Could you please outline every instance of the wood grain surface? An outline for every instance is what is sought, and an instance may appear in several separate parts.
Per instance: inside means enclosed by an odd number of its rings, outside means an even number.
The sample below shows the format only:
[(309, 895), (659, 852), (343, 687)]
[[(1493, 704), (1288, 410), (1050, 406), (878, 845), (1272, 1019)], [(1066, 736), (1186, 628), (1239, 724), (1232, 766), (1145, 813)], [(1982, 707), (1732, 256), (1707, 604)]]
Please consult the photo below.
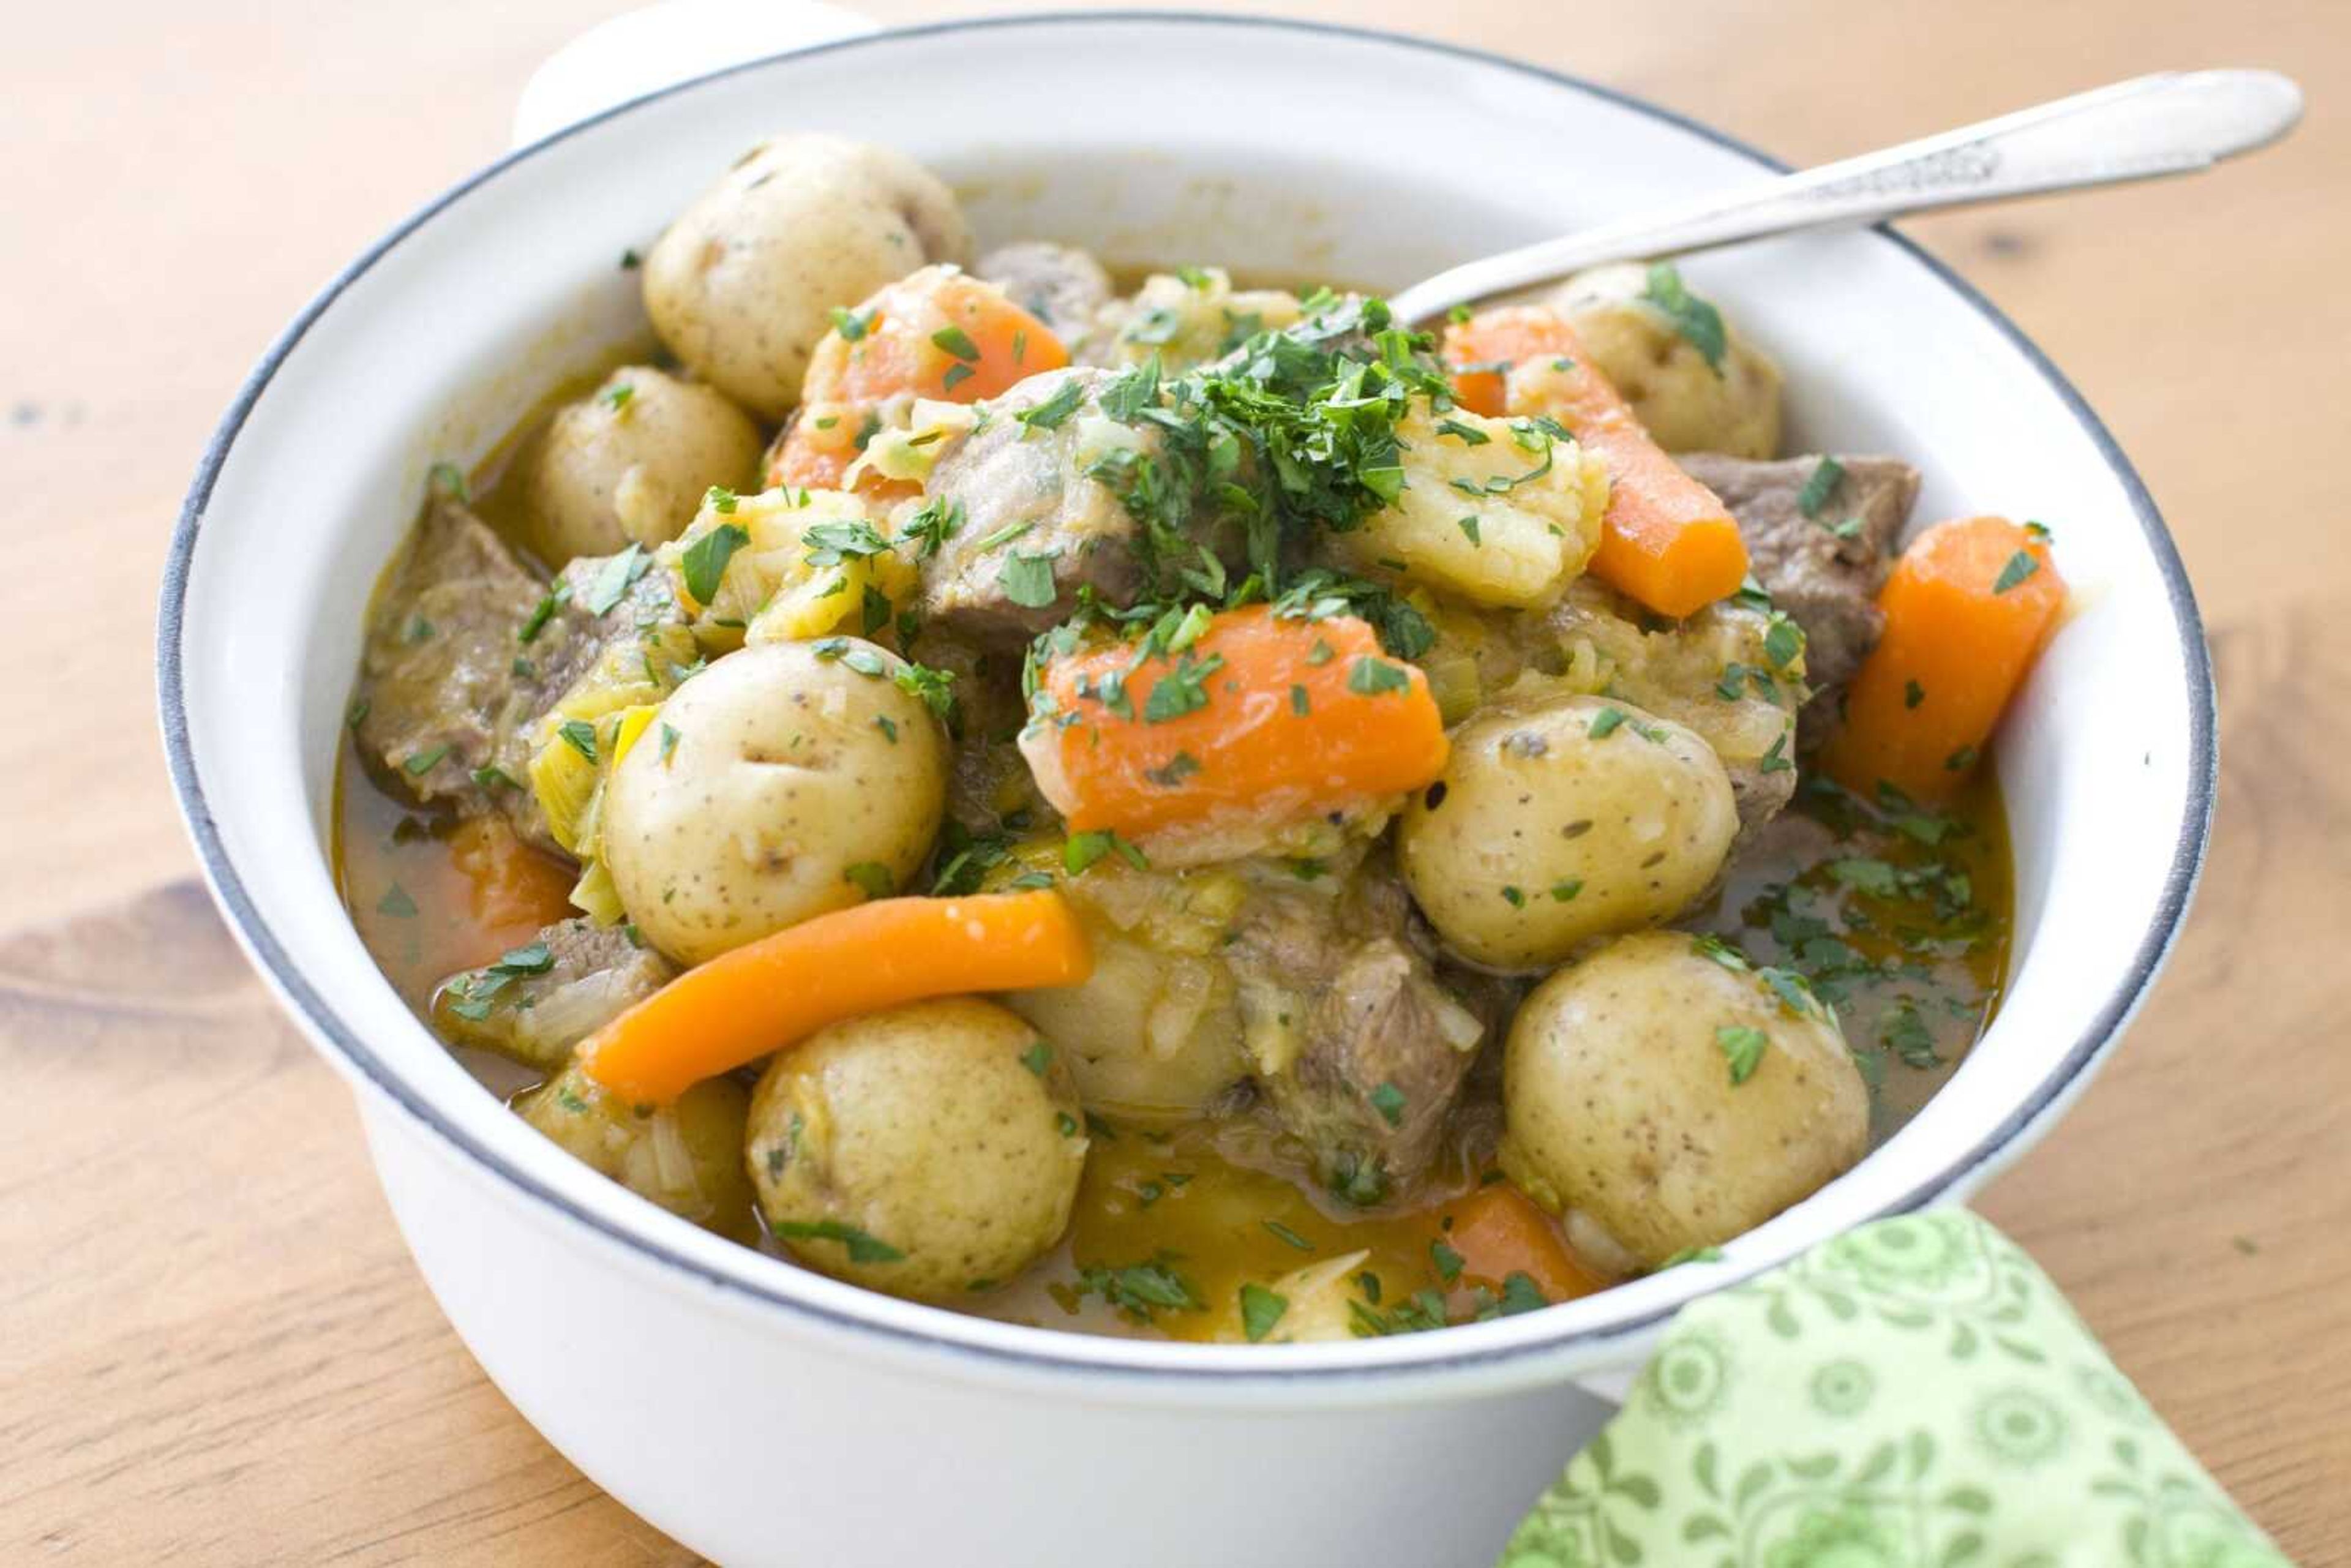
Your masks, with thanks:
[[(607, 0), (173, 6), (141, 0), (12, 12), (0, 89), (0, 619), (12, 632), (0, 795), (0, 1052), (12, 1112), (0, 1147), (0, 1561), (108, 1563), (665, 1563), (693, 1560), (581, 1479), (507, 1406), (447, 1330), (405, 1256), (371, 1178), (347, 1095), (278, 1017), (208, 907), (169, 800), (152, 716), (152, 606), (167, 535), (204, 438), (269, 338), (321, 282), (386, 225), (501, 149), (512, 99), (536, 60), (612, 8)], [(2222, 686), (2224, 782), (2210, 871), (2184, 943), (2126, 1048), (2060, 1133), (1991, 1189), (1983, 1206), (2047, 1266), (2185, 1439), (2300, 1563), (2351, 1565), (2351, 1055), (2339, 1021), (2351, 988), (2333, 943), (2351, 922), (2351, 550), (2334, 466), (2344, 458), (2341, 358), (2351, 342), (2351, 8), (2320, 0), (1910, 3), (1321, 3), (1294, 8), (1498, 48), (1652, 97), (1800, 162), (1817, 161), (2153, 68), (2234, 62), (2285, 68), (2310, 89), (2310, 121), (2289, 146), (2208, 179), (1920, 222), (1912, 232), (1989, 291), (2074, 375), (2140, 465), (2179, 538), (2210, 622)], [(872, 0), (890, 20), (969, 10)]]

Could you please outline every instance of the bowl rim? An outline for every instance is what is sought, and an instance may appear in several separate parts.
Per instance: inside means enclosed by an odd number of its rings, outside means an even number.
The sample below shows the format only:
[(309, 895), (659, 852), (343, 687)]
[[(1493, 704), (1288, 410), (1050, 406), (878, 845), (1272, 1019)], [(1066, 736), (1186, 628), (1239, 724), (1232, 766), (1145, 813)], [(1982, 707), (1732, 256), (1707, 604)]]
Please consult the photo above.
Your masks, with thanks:
[[(187, 715), (181, 650), (193, 558), (214, 486), (250, 413), (307, 333), (344, 292), (413, 234), (482, 184), (569, 138), (649, 104), (784, 60), (884, 47), (897, 39), (1013, 28), (1144, 25), (1281, 32), (1416, 50), (1509, 71), (1660, 121), (1744, 157), (1766, 172), (1786, 172), (1790, 165), (1719, 129), (1615, 88), (1478, 47), (1384, 28), (1279, 16), (1130, 8), (1070, 13), (1014, 13), (893, 27), (768, 54), (685, 78), (622, 101), (494, 159), (423, 204), (361, 251), (321, 288), (266, 349), (207, 442), (170, 541), (161, 593), (156, 654), (159, 717), (172, 789), (211, 892), (252, 960), (311, 1035), (409, 1116), (517, 1191), (647, 1261), (710, 1289), (900, 1347), (957, 1354), (1008, 1368), (1165, 1384), (1341, 1383), (1483, 1368), (1612, 1344), (1659, 1327), (1691, 1300), (1738, 1283), (1772, 1265), (1704, 1270), (1705, 1281), (1637, 1313), (1509, 1343), (1429, 1354), (1373, 1364), (1285, 1364), (1274, 1355), (1242, 1365), (1205, 1357), (1148, 1366), (1085, 1354), (1101, 1341), (1066, 1331), (1041, 1330), (1019, 1345), (977, 1344), (793, 1296), (755, 1279), (715, 1270), (669, 1245), (661, 1236), (585, 1206), (549, 1187), (453, 1123), (380, 1055), (307, 980), (274, 936), (227, 852), (196, 768)], [(1914, 241), (1881, 223), (1870, 227), (1973, 309), (2011, 343), (2060, 400), (2120, 485), (2162, 580), (2183, 656), (2189, 731), (2184, 809), (2156, 908), (2128, 962), (2090, 1022), (2002, 1120), (1931, 1177), (1875, 1207), (1872, 1218), (1913, 1212), (1971, 1187), (2024, 1131), (2082, 1087), (2085, 1075), (2135, 1014), (2176, 941), (2205, 862), (2218, 783), (2217, 696), (2201, 617), (2179, 553), (2144, 481), (2087, 401), (2032, 340), (1975, 287)]]

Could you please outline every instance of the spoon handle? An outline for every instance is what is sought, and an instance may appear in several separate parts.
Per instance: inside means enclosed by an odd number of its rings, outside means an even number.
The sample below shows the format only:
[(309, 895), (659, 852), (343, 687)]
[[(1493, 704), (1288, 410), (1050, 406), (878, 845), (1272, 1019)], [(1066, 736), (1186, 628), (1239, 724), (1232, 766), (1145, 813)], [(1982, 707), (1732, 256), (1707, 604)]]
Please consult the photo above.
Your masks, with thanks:
[(2302, 116), (2302, 93), (2287, 76), (2259, 69), (2215, 69), (2147, 75), (1914, 141), (1620, 220), (1454, 267), (1404, 290), (1391, 300), (1399, 319), (1410, 321), (1605, 262), (1667, 257), (1796, 230), (1868, 224), (1917, 212), (2199, 171), (2225, 158), (2259, 149), (2286, 134)]

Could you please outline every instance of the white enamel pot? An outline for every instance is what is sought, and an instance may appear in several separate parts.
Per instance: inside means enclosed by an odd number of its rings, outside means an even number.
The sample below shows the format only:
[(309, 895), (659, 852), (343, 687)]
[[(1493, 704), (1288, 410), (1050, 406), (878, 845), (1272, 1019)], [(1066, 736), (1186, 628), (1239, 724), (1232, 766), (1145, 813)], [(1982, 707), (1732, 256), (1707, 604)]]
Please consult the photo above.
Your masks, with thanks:
[(1792, 446), (1902, 453), (1928, 474), (1921, 517), (1989, 509), (2048, 520), (2081, 605), (2034, 674), (1998, 743), (2019, 868), (2015, 959), (2007, 1007), (1944, 1092), (1855, 1171), (1701, 1264), (1527, 1315), (1439, 1333), (1300, 1347), (1210, 1347), (1093, 1339), (977, 1320), (863, 1292), (705, 1235), (595, 1176), (524, 1127), (444, 1052), (381, 977), (336, 898), (327, 846), (332, 765), (371, 585), (413, 517), (432, 462), (476, 457), (551, 380), (638, 325), (633, 276), (616, 265), (754, 138), (782, 127), (819, 127), (899, 144), (958, 185), (983, 241), (1036, 233), (1089, 245), (1115, 261), (1195, 262), (1395, 285), (1461, 258), (1764, 172), (1769, 160), (1698, 125), (1607, 89), (1502, 59), (1391, 36), (1237, 18), (1134, 15), (1001, 19), (849, 38), (685, 82), (590, 119), (498, 162), (402, 224), (326, 288), (269, 351), (223, 422), (189, 496), (162, 590), (161, 717), (177, 790), (215, 895), (259, 971), (357, 1096), (384, 1188), (425, 1278), (466, 1344), (522, 1413), (585, 1472), (654, 1524), (719, 1562), (836, 1568), (908, 1564), (1481, 1563), (1609, 1406), (1675, 1309), (1868, 1218), (1959, 1198), (2032, 1144), (2080, 1091), (2143, 997), (2180, 922), (2202, 854), (2215, 770), (2210, 672), (2189, 588), (2153, 505), (2096, 418), (2018, 330), (1940, 265), (1884, 231), (1792, 239), (1696, 261), (1687, 270), (1786, 368)]

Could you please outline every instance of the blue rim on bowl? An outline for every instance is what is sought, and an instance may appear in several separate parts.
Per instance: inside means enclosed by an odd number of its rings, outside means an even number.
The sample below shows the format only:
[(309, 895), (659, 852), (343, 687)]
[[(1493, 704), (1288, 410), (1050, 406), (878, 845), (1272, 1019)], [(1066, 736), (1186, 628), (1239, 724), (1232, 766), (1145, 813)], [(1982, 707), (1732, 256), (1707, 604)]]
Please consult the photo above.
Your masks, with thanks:
[[(1077, 1351), (1059, 1354), (1046, 1346), (1072, 1335), (1040, 1333), (1034, 1349), (960, 1344), (810, 1302), (737, 1276), (717, 1274), (660, 1240), (592, 1212), (547, 1186), (456, 1125), (402, 1078), (302, 976), (270, 930), (227, 856), (194, 764), (185, 712), (181, 651), (189, 573), (214, 485), (251, 410), (309, 329), (343, 292), (423, 225), (479, 185), (587, 129), (717, 78), (762, 68), (778, 60), (872, 48), (897, 38), (1021, 26), (1134, 24), (1281, 30), (1416, 50), (1507, 70), (1604, 100), (1685, 131), (1777, 173), (1788, 166), (1724, 132), (1612, 88), (1479, 49), (1376, 29), (1275, 18), (1136, 10), (1003, 16), (932, 24), (840, 39), (746, 62), (643, 94), (501, 157), (437, 196), (388, 232), (329, 282), (264, 353), (207, 444), (172, 536), (162, 590), (157, 658), (160, 716), (171, 778), (211, 890), (248, 948), (286, 998), (357, 1071), (416, 1121), (528, 1196), (622, 1246), (704, 1283), (753, 1296), (764, 1304), (867, 1333), (1032, 1366), (1121, 1377), (1237, 1380), (1360, 1379), (1525, 1358), (1641, 1333), (1678, 1310), (1674, 1306), (1511, 1345), (1422, 1356), (1393, 1366), (1106, 1366)], [(2151, 497), (2127, 458), (2074, 387), (2023, 332), (1973, 287), (1907, 238), (1881, 225), (1875, 231), (1960, 298), (2009, 340), (2059, 397), (2122, 486), (2160, 572), (2181, 637), (2189, 719), (2188, 797), (2158, 906), (2125, 972), (2085, 1028), (2010, 1115), (1936, 1176), (1877, 1206), (1879, 1215), (1917, 1210), (1965, 1183), (2067, 1093), (2137, 1008), (2176, 939), (2204, 861), (2218, 779), (2215, 693), (2199, 614), (2181, 560)]]

